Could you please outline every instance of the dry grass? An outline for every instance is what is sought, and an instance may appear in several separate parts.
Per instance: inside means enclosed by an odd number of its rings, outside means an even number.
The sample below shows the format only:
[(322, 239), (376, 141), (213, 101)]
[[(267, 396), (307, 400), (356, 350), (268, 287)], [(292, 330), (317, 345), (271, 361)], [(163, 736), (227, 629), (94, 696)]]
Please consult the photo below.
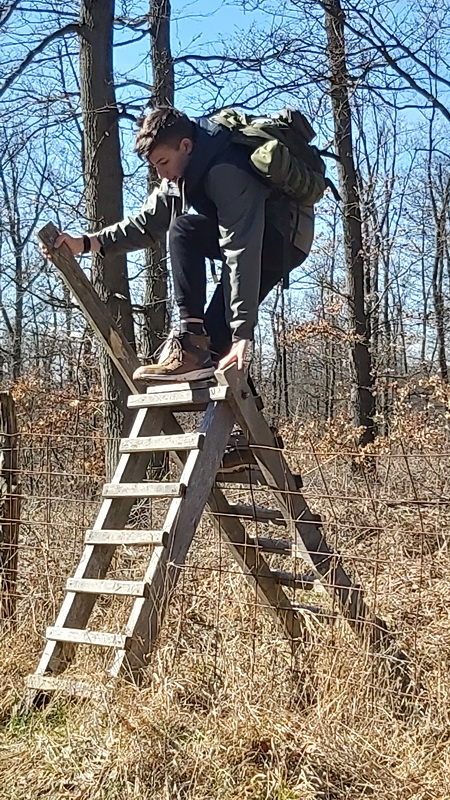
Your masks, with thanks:
[[(93, 453), (89, 453), (87, 469), (76, 449), (67, 479), (58, 478), (51, 505), (41, 497), (45, 469), (23, 506), (30, 523), (24, 527), (18, 628), (13, 632), (4, 631), (0, 653), (0, 775), (2, 800), (302, 800), (447, 800), (450, 795), (450, 623), (448, 599), (450, 591), (449, 504), (448, 460), (450, 453), (445, 413), (411, 408), (404, 397), (388, 440), (379, 441), (371, 459), (362, 458), (359, 472), (352, 469), (353, 442), (349, 426), (341, 420), (325, 431), (317, 426), (286, 426), (284, 432), (290, 461), (304, 472), (308, 499), (325, 520), (328, 539), (343, 552), (345, 565), (365, 587), (369, 603), (397, 632), (398, 642), (409, 654), (424, 692), (400, 716), (394, 688), (381, 673), (378, 660), (368, 654), (344, 623), (331, 626), (309, 619), (310, 636), (293, 660), (284, 640), (260, 607), (205, 516), (149, 669), (149, 687), (139, 691), (125, 684), (102, 700), (85, 702), (55, 697), (44, 711), (14, 711), (24, 692), (24, 677), (34, 668), (42, 650), (45, 625), (52, 622), (61, 597), (62, 586), (78, 556), (83, 528), (88, 526), (96, 507), (86, 480), (72, 477), (77, 471), (101, 480)], [(102, 661), (87, 651), (71, 670), (101, 684)], [(98, 612), (103, 624), (120, 625), (121, 615), (114, 603), (105, 603)], [(136, 567), (130, 554), (127, 563), (116, 563), (117, 574), (131, 574)], [(78, 517), (73, 501), (84, 484), (83, 515)], [(323, 605), (323, 598), (303, 595), (299, 599)], [(64, 434), (72, 431), (70, 415), (64, 419)], [(265, 499), (262, 491), (254, 496), (259, 503)], [(28, 464), (38, 457), (29, 450)], [(47, 461), (55, 472), (55, 459)]]

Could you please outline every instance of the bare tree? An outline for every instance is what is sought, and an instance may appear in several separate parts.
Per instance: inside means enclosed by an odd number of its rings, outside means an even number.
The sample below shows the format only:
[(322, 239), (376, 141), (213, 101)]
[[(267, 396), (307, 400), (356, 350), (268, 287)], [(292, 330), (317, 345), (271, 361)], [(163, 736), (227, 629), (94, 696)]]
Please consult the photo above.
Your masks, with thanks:
[[(123, 218), (123, 201), (122, 197), (123, 175), (121, 160), (118, 122), (119, 114), (115, 96), (113, 73), (113, 40), (114, 0), (82, 0), (80, 11), (80, 80), (84, 133), (84, 169), (87, 216), (94, 230)], [(96, 289), (129, 341), (134, 347), (134, 332), (126, 260), (125, 255), (101, 257), (96, 254), (93, 258), (93, 281)], [(117, 459), (119, 436), (123, 430), (126, 413), (127, 388), (116, 372), (106, 354), (102, 354), (101, 371), (105, 408), (106, 470), (108, 475), (112, 475)]]
[[(167, 330), (168, 317), (167, 308), (167, 254), (165, 242), (161, 242), (153, 248), (146, 251), (146, 275), (144, 301), (143, 354), (150, 356), (160, 344)], [(153, 78), (153, 83), (150, 101), (151, 107), (174, 104), (174, 69), (170, 43), (170, 0), (150, 0), (149, 16), (151, 43), (151, 59)], [(150, 166), (148, 177), (148, 186), (150, 193), (158, 181), (156, 171)]]
[(335, 130), (335, 144), (339, 162), (338, 168), (340, 192), (342, 196), (344, 241), (348, 287), (348, 298), (351, 339), (350, 358), (352, 376), (351, 401), (354, 423), (364, 429), (360, 439), (361, 444), (365, 445), (374, 439), (376, 431), (374, 419), (375, 409), (370, 341), (368, 334), (368, 320), (365, 307), (363, 244), (360, 202), (357, 193), (357, 179), (353, 151), (351, 110), (348, 92), (349, 75), (347, 70), (343, 22), (344, 15), (339, 0), (328, 0), (325, 4), (326, 19), (325, 23), (327, 38), (330, 70), (331, 98)]
[[(22, 137), (9, 137), (7, 131), (3, 128), (1, 135), (3, 145), (0, 160), (0, 182), (4, 217), (0, 225), (3, 229), (3, 266), (0, 284), (0, 310), (9, 341), (7, 357), (11, 364), (10, 376), (14, 381), (23, 374), (24, 325), (26, 320), (26, 297), (38, 275), (36, 264), (29, 256), (29, 246), (46, 202), (46, 193), (44, 188), (47, 174), (47, 163), (46, 144), (44, 139), (41, 156), (43, 161), (37, 170), (36, 156), (29, 143), (24, 143)], [(33, 164), (32, 176), (29, 175)]]
[(449, 378), (448, 371), (446, 349), (445, 320), (445, 309), (443, 289), (444, 262), (445, 252), (445, 243), (448, 236), (447, 224), (450, 201), (450, 177), (443, 174), (442, 165), (438, 167), (438, 185), (434, 187), (430, 177), (430, 194), (434, 223), (435, 248), (433, 261), (432, 284), (432, 293), (434, 306), (438, 357), (439, 368), (442, 380), (448, 383)]

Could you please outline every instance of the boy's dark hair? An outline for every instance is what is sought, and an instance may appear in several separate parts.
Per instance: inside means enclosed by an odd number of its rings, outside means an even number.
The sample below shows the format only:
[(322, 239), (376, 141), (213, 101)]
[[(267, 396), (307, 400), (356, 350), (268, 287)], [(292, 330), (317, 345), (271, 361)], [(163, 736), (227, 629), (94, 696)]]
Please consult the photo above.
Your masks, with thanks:
[(171, 107), (158, 107), (149, 114), (139, 119), (134, 151), (142, 158), (148, 160), (155, 147), (161, 144), (178, 147), (182, 139), (187, 138), (193, 139), (194, 133), (194, 124), (183, 112)]

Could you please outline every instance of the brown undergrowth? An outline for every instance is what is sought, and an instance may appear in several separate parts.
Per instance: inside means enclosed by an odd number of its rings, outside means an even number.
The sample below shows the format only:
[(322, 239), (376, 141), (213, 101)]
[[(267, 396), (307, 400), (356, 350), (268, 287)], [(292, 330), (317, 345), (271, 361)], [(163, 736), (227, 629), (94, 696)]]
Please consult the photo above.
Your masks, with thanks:
[[(22, 433), (22, 525), (17, 629), (4, 631), (0, 651), (0, 779), (2, 800), (318, 800), (446, 800), (450, 795), (450, 611), (450, 528), (449, 443), (445, 392), (439, 383), (406, 387), (398, 393), (388, 437), (379, 438), (368, 454), (356, 451), (352, 428), (344, 418), (328, 425), (295, 421), (282, 426), (290, 465), (303, 471), (307, 501), (323, 518), (327, 540), (342, 553), (344, 566), (364, 588), (368, 604), (392, 627), (398, 645), (409, 654), (418, 692), (399, 714), (397, 687), (344, 622), (329, 625), (304, 612), (305, 633), (295, 659), (279, 631), (261, 607), (205, 514), (148, 671), (147, 687), (139, 691), (125, 684), (96, 700), (74, 702), (55, 696), (44, 711), (21, 710), (25, 676), (35, 668), (44, 643), (45, 625), (53, 623), (65, 581), (79, 558), (84, 529), (92, 523), (98, 504), (101, 482), (101, 405), (97, 396), (80, 400), (73, 391), (50, 397), (36, 384), (18, 387), (16, 394)], [(85, 650), (70, 672), (102, 685), (103, 658)], [(97, 612), (96, 625), (118, 630), (126, 617), (120, 607), (105, 601)], [(135, 576), (140, 556), (130, 550), (123, 561), (113, 564), (117, 576)], [(264, 490), (232, 489), (231, 500), (271, 503)], [(297, 593), (300, 602), (333, 608), (326, 595)], [(163, 509), (140, 506), (134, 512), (137, 525), (150, 514), (157, 521)]]

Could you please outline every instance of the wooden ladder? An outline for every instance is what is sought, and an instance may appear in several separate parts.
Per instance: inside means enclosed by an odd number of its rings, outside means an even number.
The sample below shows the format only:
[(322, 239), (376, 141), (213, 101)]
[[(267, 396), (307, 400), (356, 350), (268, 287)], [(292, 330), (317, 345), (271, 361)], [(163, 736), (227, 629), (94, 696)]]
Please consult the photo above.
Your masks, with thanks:
[[(216, 374), (217, 382), (153, 386), (141, 395), (131, 376), (140, 362), (68, 248), (64, 245), (54, 252), (53, 262), (118, 371), (130, 389), (129, 406), (137, 412), (129, 437), (121, 441), (119, 462), (111, 483), (105, 484), (100, 510), (93, 527), (86, 532), (84, 550), (73, 578), (67, 580), (66, 595), (54, 626), (47, 629), (47, 643), (36, 671), (27, 681), (35, 699), (48, 696), (54, 690), (91, 697), (96, 687), (61, 675), (72, 662), (77, 645), (94, 645), (112, 650), (110, 673), (113, 679), (121, 675), (140, 683), (204, 508), (209, 510), (214, 525), (255, 590), (258, 601), (280, 627), (293, 653), (308, 632), (303, 612), (320, 610), (296, 603), (288, 593), (291, 588), (309, 590), (319, 582), (332, 599), (331, 619), (338, 612), (373, 651), (382, 653), (385, 661), (391, 663), (403, 686), (410, 684), (409, 658), (396, 647), (395, 640), (384, 621), (371, 612), (364, 599), (362, 588), (354, 583), (344, 569), (339, 556), (327, 545), (319, 517), (310, 510), (262, 413), (261, 400), (253, 395), (243, 374), (234, 367)], [(275, 497), (277, 508), (271, 509), (229, 503), (216, 478), (234, 423), (240, 426), (256, 458), (259, 479)], [(128, 620), (120, 633), (91, 630), (88, 624), (99, 597), (106, 595), (134, 597)], [(121, 581), (107, 576), (116, 550), (129, 546), (151, 545), (151, 556), (141, 581)], [(137, 498), (170, 498), (170, 503), (163, 526), (158, 530), (134, 530), (127, 526), (130, 512)], [(182, 470), (178, 483), (145, 481), (147, 470), (153, 452), (170, 452)], [(249, 537), (242, 520), (248, 519), (279, 524), (285, 529), (285, 538)], [(270, 569), (266, 556), (271, 554), (300, 556), (308, 570), (302, 574)], [(201, 423), (195, 434), (185, 432), (174, 414), (178, 411), (204, 411)], [(50, 222), (37, 234), (50, 252), (60, 231)]]
[[(306, 633), (303, 612), (314, 608), (297, 604), (289, 596), (286, 587), (310, 591), (318, 580), (332, 597), (334, 606), (375, 651), (390, 644), (390, 635), (386, 625), (368, 610), (361, 588), (353, 583), (343, 568), (340, 558), (326, 543), (318, 517), (309, 509), (263, 415), (242, 374), (230, 367), (225, 373), (216, 373), (219, 383), (177, 384), (151, 387), (146, 393), (129, 396), (129, 406), (137, 412), (130, 436), (121, 440), (119, 462), (111, 482), (104, 485), (101, 507), (93, 527), (86, 531), (84, 550), (74, 576), (67, 581), (65, 598), (55, 624), (47, 629), (47, 643), (35, 674), (28, 678), (29, 689), (46, 693), (56, 690), (89, 696), (93, 687), (59, 677), (72, 662), (76, 645), (92, 645), (110, 649), (112, 653), (110, 672), (112, 679), (122, 675), (139, 683), (164, 619), (165, 613), (205, 507), (211, 512), (214, 525), (257, 592), (258, 601), (279, 625), (293, 653)], [(215, 480), (236, 421), (247, 436), (264, 482), (277, 500), (278, 510), (230, 504)], [(135, 599), (123, 632), (111, 633), (90, 629), (89, 621), (97, 600), (101, 595), (130, 596)], [(138, 581), (112, 579), (107, 576), (116, 548), (150, 544), (152, 551), (143, 579)], [(138, 498), (167, 498), (171, 500), (164, 524), (160, 530), (134, 530), (126, 527), (131, 508)], [(145, 481), (151, 454), (162, 451), (172, 453), (182, 468), (179, 482)], [(286, 535), (283, 539), (248, 537), (241, 519), (255, 519), (262, 523), (272, 520), (285, 527)], [(303, 575), (270, 569), (265, 554), (290, 555), (301, 555), (309, 570)], [(173, 412), (205, 410), (196, 433), (185, 433)]]

